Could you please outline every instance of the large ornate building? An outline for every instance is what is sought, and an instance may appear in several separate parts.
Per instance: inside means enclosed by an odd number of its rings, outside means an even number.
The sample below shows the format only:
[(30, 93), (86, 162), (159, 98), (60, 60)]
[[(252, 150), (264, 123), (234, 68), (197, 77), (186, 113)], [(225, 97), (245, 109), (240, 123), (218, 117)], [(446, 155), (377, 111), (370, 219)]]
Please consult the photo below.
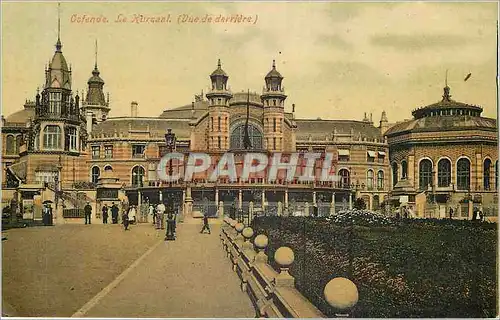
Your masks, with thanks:
[[(312, 206), (317, 205), (320, 214), (330, 214), (340, 209), (352, 206), (355, 198), (363, 198), (369, 209), (380, 210), (383, 204), (404, 205), (413, 206), (418, 216), (443, 216), (451, 206), (457, 216), (467, 217), (474, 202), (490, 213), (496, 210), (497, 143), (495, 119), (480, 118), (481, 108), (452, 101), (446, 86), (442, 102), (413, 111), (414, 120), (391, 126), (384, 111), (379, 124), (375, 126), (370, 115), (361, 121), (347, 120), (300, 119), (295, 116), (296, 105), (288, 104), (282, 76), (274, 64), (263, 80), (262, 93), (246, 91), (232, 92), (229, 88), (229, 77), (219, 60), (216, 68), (209, 76), (210, 89), (206, 94), (196, 95), (192, 103), (166, 110), (156, 117), (138, 117), (139, 103), (131, 102), (129, 117), (109, 117), (110, 104), (104, 93), (104, 82), (97, 67), (97, 55), (86, 95), (73, 92), (71, 75), (58, 38), (52, 61), (45, 71), (46, 82), (41, 91), (37, 90), (34, 101), (26, 101), (23, 109), (2, 119), (3, 204), (14, 198), (21, 202), (20, 211), (26, 219), (40, 219), (40, 203), (45, 200), (52, 200), (65, 209), (64, 218), (77, 217), (85, 201), (91, 201), (97, 213), (103, 204), (115, 201), (132, 204), (164, 201), (169, 197), (186, 215), (197, 211), (201, 204), (213, 214), (222, 214), (227, 207), (235, 205), (247, 209), (309, 214)], [(292, 152), (331, 152), (335, 154), (335, 171), (340, 178), (339, 182), (302, 182), (297, 179), (288, 182), (283, 179), (269, 181), (253, 175), (249, 181), (232, 181), (222, 178), (215, 182), (208, 181), (207, 176), (199, 175), (192, 181), (160, 182), (156, 170), (162, 156), (172, 150), (186, 154), (193, 151), (208, 153), (214, 161), (230, 150), (239, 160), (247, 152), (282, 152), (285, 156)], [(175, 134), (174, 145), (167, 145), (166, 135)], [(182, 164), (174, 163), (172, 170), (182, 170)], [(246, 127), (249, 139), (244, 141)]]
[(390, 147), (391, 179), (393, 187), (392, 194), (395, 200), (402, 199), (409, 205), (415, 207), (418, 217), (448, 217), (452, 208), (452, 216), (471, 219), (474, 207), (482, 210), (488, 216), (496, 216), (498, 212), (498, 144), (496, 119), (481, 117), (482, 107), (459, 102), (451, 99), (450, 88), (446, 84), (441, 101), (412, 111), (414, 119), (394, 125), (385, 133)]

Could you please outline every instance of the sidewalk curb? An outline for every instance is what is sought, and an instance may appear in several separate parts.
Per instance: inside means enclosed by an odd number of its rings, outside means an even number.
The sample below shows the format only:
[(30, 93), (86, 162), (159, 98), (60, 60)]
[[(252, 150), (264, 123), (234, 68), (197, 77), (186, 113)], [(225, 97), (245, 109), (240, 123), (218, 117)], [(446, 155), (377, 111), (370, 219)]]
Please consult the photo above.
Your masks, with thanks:
[(107, 286), (103, 289), (84, 305), (70, 317), (82, 317), (113, 289), (143, 260), (153, 251), (161, 244), (165, 241), (160, 240), (141, 256), (136, 260)]

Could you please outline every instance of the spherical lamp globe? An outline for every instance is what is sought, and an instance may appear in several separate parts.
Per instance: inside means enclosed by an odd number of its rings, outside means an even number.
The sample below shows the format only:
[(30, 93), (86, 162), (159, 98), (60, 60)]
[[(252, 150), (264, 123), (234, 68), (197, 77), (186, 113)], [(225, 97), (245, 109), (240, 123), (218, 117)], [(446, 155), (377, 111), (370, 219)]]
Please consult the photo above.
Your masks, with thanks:
[(340, 310), (344, 310), (353, 307), (358, 301), (359, 296), (358, 294), (358, 290), (355, 284), (351, 280), (341, 277), (336, 278), (328, 282), (324, 289), (324, 295), (326, 300), (331, 306)]
[(294, 252), (288, 247), (281, 247), (274, 253), (274, 258), (277, 263), (283, 267), (286, 267), (291, 265), (294, 261)]

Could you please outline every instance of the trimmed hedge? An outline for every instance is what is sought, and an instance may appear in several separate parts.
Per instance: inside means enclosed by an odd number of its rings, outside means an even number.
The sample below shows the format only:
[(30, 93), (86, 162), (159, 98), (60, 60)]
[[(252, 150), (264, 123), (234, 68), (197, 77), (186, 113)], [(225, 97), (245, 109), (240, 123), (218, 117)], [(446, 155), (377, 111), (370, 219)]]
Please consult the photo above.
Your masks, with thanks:
[(492, 223), (455, 220), (417, 219), (398, 220), (374, 217), (364, 212), (343, 212), (345, 216), (353, 215), (359, 217), (353, 219), (339, 218), (333, 219), (302, 217), (260, 217), (253, 220), (254, 235), (265, 234), (269, 239), (268, 256), (273, 257), (275, 250), (283, 245), (293, 249), (296, 258), (289, 272), (295, 277), (297, 288), (327, 316), (334, 317), (336, 312), (323, 298), (323, 288), (333, 277), (347, 277), (357, 285), (359, 292), (359, 303), (350, 311), (353, 317), (494, 317), (496, 313), (496, 267), (497, 225)]

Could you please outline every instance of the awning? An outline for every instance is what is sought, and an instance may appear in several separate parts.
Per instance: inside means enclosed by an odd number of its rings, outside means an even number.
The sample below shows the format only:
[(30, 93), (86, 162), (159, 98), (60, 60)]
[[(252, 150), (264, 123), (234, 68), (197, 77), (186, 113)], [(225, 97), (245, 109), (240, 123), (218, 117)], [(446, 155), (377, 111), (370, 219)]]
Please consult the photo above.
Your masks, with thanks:
[(339, 149), (338, 151), (338, 155), (341, 156), (349, 156), (350, 154), (350, 150), (346, 149)]
[(376, 155), (375, 151), (367, 151), (369, 157), (375, 158), (376, 156)]
[(26, 179), (27, 169), (27, 163), (26, 161), (22, 161), (18, 163), (16, 163), (8, 167), (9, 170), (20, 180), (24, 180)]
[(385, 157), (386, 155), (386, 153), (381, 151), (378, 152), (379, 156)]

